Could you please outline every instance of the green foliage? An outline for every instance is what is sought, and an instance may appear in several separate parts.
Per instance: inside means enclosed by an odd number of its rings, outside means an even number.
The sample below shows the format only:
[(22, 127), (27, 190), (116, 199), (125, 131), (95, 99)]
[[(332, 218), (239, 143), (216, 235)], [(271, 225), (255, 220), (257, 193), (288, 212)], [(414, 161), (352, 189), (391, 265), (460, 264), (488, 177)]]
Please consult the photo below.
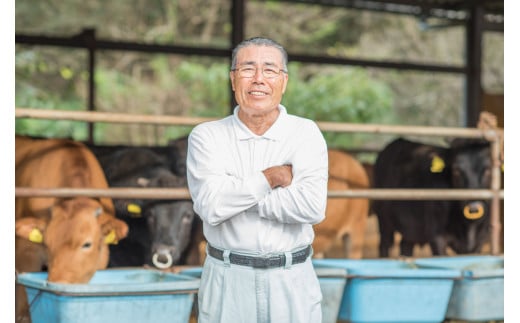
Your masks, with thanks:
[[(111, 68), (104, 60), (96, 70), (96, 106), (99, 111), (142, 114), (183, 115), (209, 117), (220, 117), (230, 114), (229, 100), (231, 93), (229, 84), (229, 66), (225, 63), (202, 63), (191, 60), (173, 61), (162, 55), (154, 55), (144, 62), (139, 56), (134, 58), (133, 68), (141, 71), (137, 77), (130, 71)], [(330, 69), (306, 67), (296, 63), (291, 63), (289, 85), (283, 102), (291, 112), (319, 121), (350, 122), (367, 123), (380, 121), (389, 115), (392, 102), (392, 94), (384, 84), (371, 79), (363, 69)], [(28, 81), (29, 76), (42, 80), (48, 73), (48, 69), (36, 69), (33, 62), (26, 61), (17, 65), (17, 71), (20, 76), (17, 80), (16, 106), (55, 109), (84, 110), (85, 100), (73, 85), (64, 86), (67, 90), (58, 95), (45, 89), (45, 84), (35, 84)], [(120, 125), (97, 123), (95, 127), (95, 142), (111, 140), (118, 142), (129, 141), (137, 144), (150, 141), (157, 142), (186, 135), (192, 127), (163, 127), (158, 132), (157, 127)], [(22, 119), (17, 119), (16, 124), (16, 131), (20, 133), (29, 133), (37, 135), (86, 138), (86, 123), (76, 122)], [(326, 137), (331, 144), (337, 146), (348, 146), (353, 144), (353, 135), (327, 133)], [(67, 82), (72, 84), (80, 78), (78, 73), (69, 72)], [(59, 66), (54, 69), (54, 74), (64, 75), (63, 71), (70, 71)], [(27, 54), (22, 51), (20, 58)], [(142, 139), (148, 136), (155, 139)]]
[[(300, 64), (293, 64), (289, 67), (290, 75), (288, 87), (282, 103), (290, 112), (317, 121), (356, 123), (380, 123), (387, 122), (393, 118), (393, 99), (392, 91), (383, 83), (371, 78), (366, 71), (360, 68), (342, 68), (331, 71), (323, 70), (309, 77), (304, 81), (297, 77), (301, 68)], [(363, 138), (347, 134), (330, 132), (324, 134), (329, 146), (348, 148), (360, 144)]]
[[(78, 96), (72, 91), (73, 85), (69, 84), (64, 87), (70, 89), (65, 93), (47, 91), (45, 88), (40, 88), (37, 83), (32, 83), (23, 77), (17, 77), (15, 99), (15, 105), (18, 107), (34, 107), (51, 110), (84, 110), (85, 102), (84, 98)], [(17, 118), (15, 121), (15, 133), (35, 136), (54, 137), (66, 137), (83, 140), (87, 137), (88, 131), (86, 123), (84, 122), (61, 120), (51, 120)], [(25, 74), (29, 76), (33, 76), (43, 73), (47, 73), (47, 69), (33, 69), (35, 65), (29, 64), (25, 70), (21, 69), (20, 74)], [(71, 83), (74, 81), (69, 79), (67, 83)]]
[(186, 61), (181, 63), (176, 72), (176, 75), (180, 83), (190, 90), (189, 95), (192, 105), (190, 114), (204, 117), (219, 117), (229, 114), (230, 91), (229, 84), (229, 65), (225, 64), (215, 63), (208, 66)]

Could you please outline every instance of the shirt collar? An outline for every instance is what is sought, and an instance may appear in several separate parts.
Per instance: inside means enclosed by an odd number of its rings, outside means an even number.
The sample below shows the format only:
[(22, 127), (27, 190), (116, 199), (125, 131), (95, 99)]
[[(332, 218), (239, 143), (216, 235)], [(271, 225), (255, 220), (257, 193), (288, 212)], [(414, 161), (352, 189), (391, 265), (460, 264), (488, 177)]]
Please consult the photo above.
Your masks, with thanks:
[(274, 124), (266, 131), (263, 135), (259, 136), (255, 134), (239, 119), (238, 114), (239, 106), (236, 106), (233, 113), (234, 127), (238, 140), (248, 140), (254, 138), (263, 138), (273, 140), (280, 140), (283, 136), (284, 131), (283, 126), (284, 121), (287, 115), (287, 110), (283, 105), (279, 104), (278, 108), (280, 113)]

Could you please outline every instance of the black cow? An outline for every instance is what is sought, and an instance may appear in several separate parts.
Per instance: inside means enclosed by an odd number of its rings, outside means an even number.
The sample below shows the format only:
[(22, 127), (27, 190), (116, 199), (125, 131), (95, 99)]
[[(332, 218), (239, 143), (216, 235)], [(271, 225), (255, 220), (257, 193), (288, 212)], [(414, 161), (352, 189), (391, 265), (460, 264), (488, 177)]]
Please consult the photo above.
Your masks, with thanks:
[[(166, 200), (113, 198), (116, 209), (116, 216), (125, 220), (129, 226), (129, 233), (126, 240), (111, 248), (110, 267), (151, 265), (161, 268), (167, 268), (173, 265), (183, 262), (183, 256), (189, 244), (195, 216), (192, 200)], [(185, 161), (178, 162), (178, 153), (174, 146), (153, 147), (109, 146), (90, 146), (103, 168), (110, 187), (187, 187), (186, 176), (178, 175), (171, 170), (180, 168), (176, 164), (185, 165)]]
[[(434, 255), (445, 255), (449, 246), (457, 254), (477, 253), (489, 238), (489, 200), (375, 200), (372, 206), (379, 220), (380, 239), (379, 252), (381, 257), (388, 257), (390, 248), (393, 244), (395, 231), (401, 233), (400, 253), (404, 256), (412, 256), (414, 244), (429, 244)], [(492, 163), (489, 142), (485, 140), (455, 138), (448, 147), (443, 147), (415, 142), (399, 138), (389, 144), (379, 153), (374, 166), (374, 188), (383, 188), (486, 189), (490, 188)]]

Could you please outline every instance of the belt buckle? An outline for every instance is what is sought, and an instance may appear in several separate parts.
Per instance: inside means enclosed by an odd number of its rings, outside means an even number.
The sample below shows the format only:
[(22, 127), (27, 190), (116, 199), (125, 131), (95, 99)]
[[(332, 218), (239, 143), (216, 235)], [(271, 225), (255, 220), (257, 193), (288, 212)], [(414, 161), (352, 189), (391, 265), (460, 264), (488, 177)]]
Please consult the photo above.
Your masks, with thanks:
[(267, 258), (267, 266), (271, 268), (276, 267), (281, 267), (285, 265), (285, 256), (283, 255), (279, 255), (275, 256)]
[(252, 267), (257, 268), (264, 268), (262, 269), (268, 268), (269, 264), (269, 258), (255, 257), (253, 257), (252, 260)]
[(284, 265), (282, 262), (284, 257), (280, 256), (274, 256), (270, 257), (253, 257), (252, 262), (252, 267), (256, 268), (265, 269), (269, 268), (280, 267)]

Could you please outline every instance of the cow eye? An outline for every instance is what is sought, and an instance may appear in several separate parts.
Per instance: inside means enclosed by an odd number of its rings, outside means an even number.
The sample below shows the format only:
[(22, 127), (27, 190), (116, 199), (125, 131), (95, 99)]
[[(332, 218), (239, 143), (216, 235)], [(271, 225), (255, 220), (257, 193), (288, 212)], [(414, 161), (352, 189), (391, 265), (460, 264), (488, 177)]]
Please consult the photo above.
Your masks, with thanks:
[(92, 243), (90, 242), (86, 242), (82, 245), (82, 249), (90, 249), (92, 245)]

